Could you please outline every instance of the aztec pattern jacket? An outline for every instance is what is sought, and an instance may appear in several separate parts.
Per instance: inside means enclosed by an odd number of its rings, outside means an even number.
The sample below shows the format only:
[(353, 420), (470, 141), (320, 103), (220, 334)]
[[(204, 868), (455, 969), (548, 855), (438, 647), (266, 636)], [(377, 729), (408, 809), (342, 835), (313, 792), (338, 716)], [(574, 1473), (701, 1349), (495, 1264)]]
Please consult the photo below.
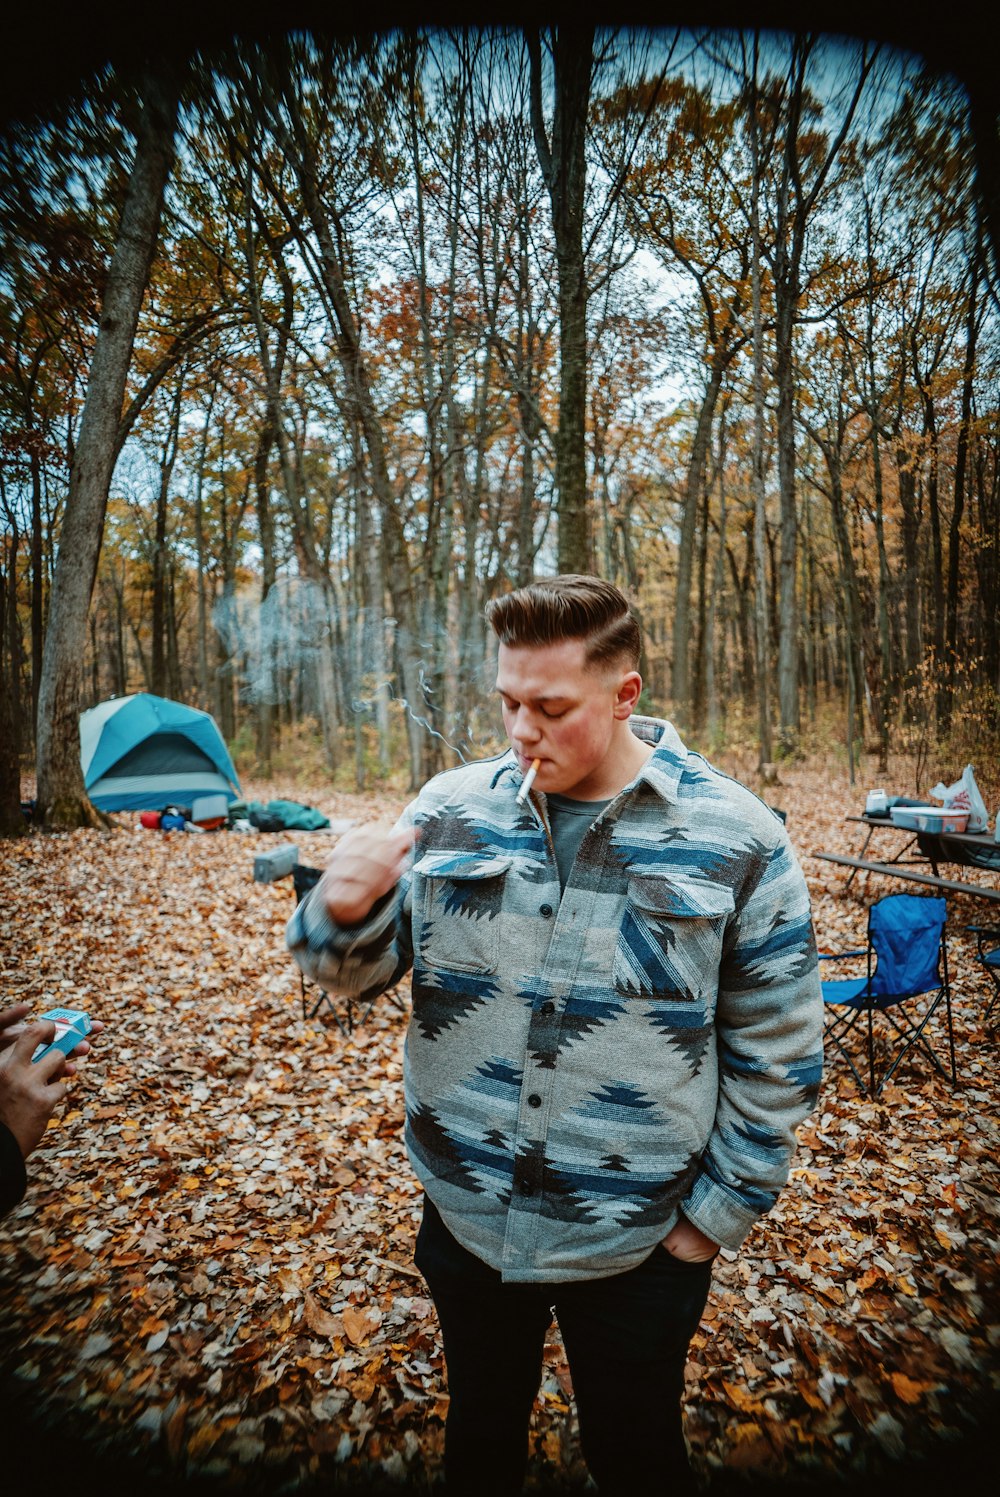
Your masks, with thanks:
[(562, 895), (542, 794), (514, 803), (521, 776), (512, 754), (446, 772), (431, 780), (400, 819), (420, 833), (410, 873), (359, 927), (336, 928), (315, 889), (288, 923), (288, 944), (305, 972), (329, 990), (356, 995), (384, 991), (412, 968), (412, 1011), (405, 1046), (406, 1140), (415, 1172), (457, 1240), (512, 1281), (554, 1282), (607, 1276), (636, 1266), (670, 1230), (681, 1210), (709, 1237), (733, 1249), (774, 1202), (787, 1177), (797, 1125), (815, 1102), (822, 1066), (822, 1006), (807, 889), (781, 822), (756, 796), (687, 750), (669, 723), (633, 717), (632, 730), (656, 748), (634, 781), (614, 798), (586, 832)]

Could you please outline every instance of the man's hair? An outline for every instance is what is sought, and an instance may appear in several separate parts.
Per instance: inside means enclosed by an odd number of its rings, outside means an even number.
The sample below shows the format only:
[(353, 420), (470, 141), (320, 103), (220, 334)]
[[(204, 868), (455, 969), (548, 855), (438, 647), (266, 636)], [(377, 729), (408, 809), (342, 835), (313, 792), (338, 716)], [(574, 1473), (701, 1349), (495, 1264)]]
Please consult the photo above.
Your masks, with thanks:
[(502, 644), (513, 647), (549, 645), (576, 638), (585, 642), (587, 664), (612, 664), (626, 658), (630, 669), (638, 668), (641, 644), (640, 628), (624, 595), (613, 585), (595, 576), (568, 574), (536, 580), (489, 602), (484, 615)]

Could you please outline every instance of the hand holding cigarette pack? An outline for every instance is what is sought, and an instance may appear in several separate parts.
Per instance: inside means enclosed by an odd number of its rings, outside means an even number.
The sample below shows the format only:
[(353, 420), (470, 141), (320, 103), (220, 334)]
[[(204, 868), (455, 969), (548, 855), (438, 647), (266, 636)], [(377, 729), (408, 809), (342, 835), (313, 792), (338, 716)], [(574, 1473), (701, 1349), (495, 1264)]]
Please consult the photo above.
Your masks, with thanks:
[(50, 1021), (56, 1024), (56, 1033), (54, 1039), (48, 1044), (38, 1045), (32, 1057), (32, 1061), (36, 1062), (55, 1048), (68, 1056), (91, 1031), (91, 1019), (85, 1011), (62, 1008), (55, 1008), (39, 1016), (39, 1022)]

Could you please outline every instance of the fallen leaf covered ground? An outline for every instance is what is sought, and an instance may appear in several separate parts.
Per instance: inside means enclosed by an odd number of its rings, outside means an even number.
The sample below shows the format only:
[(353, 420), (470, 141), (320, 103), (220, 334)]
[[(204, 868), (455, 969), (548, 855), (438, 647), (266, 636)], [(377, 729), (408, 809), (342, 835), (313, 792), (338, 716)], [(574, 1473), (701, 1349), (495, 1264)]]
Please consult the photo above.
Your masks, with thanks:
[[(440, 1481), (446, 1394), (435, 1314), (410, 1258), (421, 1200), (402, 1148), (401, 1054), (407, 987), (379, 1001), (365, 1024), (345, 1034), (327, 1006), (308, 1018), (283, 933), (293, 902), (291, 882), (253, 883), (253, 857), (281, 837), (148, 832), (124, 815), (112, 834), (37, 835), (0, 846), (0, 975), (3, 1000), (85, 1007), (108, 1028), (31, 1163), (29, 1196), (0, 1226), (0, 1350), (8, 1453), (22, 1431), (70, 1441), (77, 1461), (137, 1460), (149, 1492), (160, 1481), (261, 1494), (305, 1488), (429, 1490)], [(696, 1469), (713, 1492), (750, 1475), (784, 1488), (837, 1476), (855, 1490), (885, 1491), (922, 1456), (938, 1474), (988, 1426), (998, 1389), (998, 1025), (983, 1022), (989, 990), (964, 927), (989, 909), (966, 895), (948, 898), (959, 1086), (907, 1064), (877, 1102), (860, 1100), (841, 1063), (831, 1058), (817, 1111), (803, 1126), (790, 1186), (738, 1253), (723, 1252), (687, 1370), (686, 1428)], [(839, 951), (863, 943), (867, 901), (894, 887), (883, 881), (844, 892), (844, 874), (807, 856), (821, 847), (857, 851), (862, 835), (842, 818), (862, 800), (835, 766), (813, 763), (785, 769), (765, 798), (783, 808), (812, 891), (820, 947)], [(585, 1488), (562, 1346), (553, 1330), (532, 1428), (531, 1489)], [(393, 816), (405, 797), (335, 795), (318, 786), (254, 783), (247, 793), (306, 800), (337, 820)], [(335, 833), (293, 833), (303, 862), (321, 863)]]

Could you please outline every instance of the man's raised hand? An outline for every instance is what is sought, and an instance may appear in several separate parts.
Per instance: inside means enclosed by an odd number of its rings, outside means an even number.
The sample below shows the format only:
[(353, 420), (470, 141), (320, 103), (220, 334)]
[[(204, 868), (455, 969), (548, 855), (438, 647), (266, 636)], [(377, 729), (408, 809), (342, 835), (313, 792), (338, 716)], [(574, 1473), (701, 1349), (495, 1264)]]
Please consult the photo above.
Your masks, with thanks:
[(57, 1030), (54, 1023), (48, 1021), (28, 1025), (20, 1034), (0, 1065), (0, 1118), (14, 1136), (25, 1160), (39, 1143), (45, 1131), (49, 1118), (66, 1093), (65, 1076), (70, 1068), (63, 1053), (55, 1049), (33, 1064), (32, 1056), (37, 1046), (51, 1042)]
[(339, 925), (354, 925), (365, 919), (377, 901), (395, 887), (405, 870), (416, 839), (414, 828), (394, 830), (379, 823), (352, 829), (341, 838), (329, 859), (319, 887), (319, 897), (323, 899), (330, 917)]

